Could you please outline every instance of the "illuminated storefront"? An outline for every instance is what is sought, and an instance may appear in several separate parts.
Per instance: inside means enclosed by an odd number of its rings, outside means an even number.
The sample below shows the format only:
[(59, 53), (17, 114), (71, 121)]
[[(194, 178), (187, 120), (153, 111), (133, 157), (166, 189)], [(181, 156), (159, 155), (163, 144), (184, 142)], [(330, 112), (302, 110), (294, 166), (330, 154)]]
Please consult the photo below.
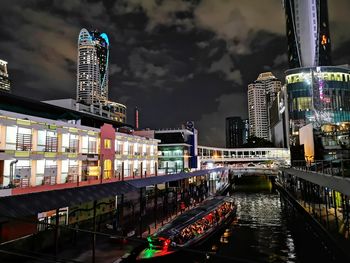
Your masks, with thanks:
[[(314, 126), (315, 139), (319, 142), (319, 147), (324, 148), (323, 157), (329, 155), (334, 157), (339, 154), (339, 150), (343, 150), (347, 148), (349, 138), (344, 135), (349, 133), (350, 111), (350, 68), (345, 66), (325, 66), (321, 67), (302, 68), (287, 70), (286, 75), (286, 81), (288, 96), (289, 122), (291, 145), (299, 145), (299, 129), (304, 126), (310, 123)], [(331, 149), (336, 151), (331, 152)]]

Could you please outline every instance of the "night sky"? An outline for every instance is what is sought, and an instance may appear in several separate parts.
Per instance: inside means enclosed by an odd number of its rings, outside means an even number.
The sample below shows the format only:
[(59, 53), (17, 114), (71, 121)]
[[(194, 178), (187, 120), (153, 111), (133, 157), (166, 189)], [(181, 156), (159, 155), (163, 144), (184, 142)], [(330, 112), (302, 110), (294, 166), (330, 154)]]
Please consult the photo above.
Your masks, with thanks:
[[(128, 123), (134, 123), (133, 110), (136, 105), (140, 108), (140, 127), (161, 128), (178, 127), (187, 120), (193, 120), (199, 131), (199, 142), (205, 145), (224, 146), (225, 135), (225, 116), (238, 116), (247, 117), (247, 101), (246, 92), (248, 83), (254, 81), (260, 72), (270, 71), (283, 80), (283, 73), (287, 68), (287, 64), (284, 13), (281, 0), (196, 0), (190, 1), (164, 0), (76, 1), (75, 0), (39, 1), (0, 0), (0, 58), (9, 62), (8, 66), (14, 94), (41, 100), (67, 98), (75, 98), (76, 82), (77, 40), (80, 28), (95, 29), (107, 33), (111, 42), (110, 63), (109, 96), (111, 100), (126, 104), (128, 108)], [(329, 0), (329, 15), (334, 65), (350, 63), (350, 0)]]

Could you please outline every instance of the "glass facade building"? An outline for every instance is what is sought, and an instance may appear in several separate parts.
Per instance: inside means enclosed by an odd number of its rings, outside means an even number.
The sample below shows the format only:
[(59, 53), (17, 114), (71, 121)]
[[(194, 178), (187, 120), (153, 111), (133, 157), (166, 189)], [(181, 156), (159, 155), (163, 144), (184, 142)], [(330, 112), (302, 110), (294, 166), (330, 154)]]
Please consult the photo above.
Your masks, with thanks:
[(229, 148), (242, 147), (242, 146), (247, 140), (247, 136), (249, 125), (246, 120), (242, 120), (242, 118), (240, 117), (227, 117), (226, 120), (226, 147)]
[(284, 0), (283, 2), (285, 11), (286, 25), (286, 29), (288, 44), (288, 60), (290, 68), (321, 66), (331, 65), (331, 45), (328, 18), (328, 9), (327, 0)]
[(77, 101), (90, 105), (98, 105), (108, 100), (108, 89), (109, 45), (109, 41), (106, 34), (95, 31), (90, 32), (83, 28), (80, 32), (78, 40), (78, 53), (77, 76)]
[(302, 68), (287, 70), (286, 75), (286, 83), (288, 96), (289, 122), (291, 145), (298, 144), (299, 129), (304, 126), (311, 123), (314, 129), (315, 141), (323, 150), (334, 150), (334, 152), (328, 151), (329, 155), (338, 155), (337, 150), (348, 148), (349, 142), (350, 104), (350, 68), (347, 66), (325, 66), (319, 67)]

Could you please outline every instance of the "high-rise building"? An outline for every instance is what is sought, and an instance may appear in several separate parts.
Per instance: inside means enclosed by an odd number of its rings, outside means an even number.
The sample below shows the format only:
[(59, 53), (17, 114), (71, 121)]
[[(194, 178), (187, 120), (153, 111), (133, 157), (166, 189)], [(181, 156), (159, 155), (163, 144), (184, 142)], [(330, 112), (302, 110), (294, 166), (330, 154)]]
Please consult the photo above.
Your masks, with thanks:
[(109, 49), (109, 41), (106, 34), (95, 31), (90, 32), (84, 28), (80, 32), (78, 40), (78, 52), (77, 75), (77, 102), (89, 105), (94, 105), (98, 106), (108, 100), (108, 71)]
[(246, 139), (247, 133), (246, 120), (242, 120), (242, 118), (240, 117), (227, 117), (226, 120), (226, 147), (229, 148), (233, 148), (240, 147), (246, 142), (247, 138)]
[(7, 62), (3, 60), (0, 60), (0, 89), (1, 91), (5, 91), (10, 92), (10, 82), (8, 73), (7, 68)]
[(249, 132), (250, 136), (254, 136), (270, 140), (269, 119), (268, 108), (274, 100), (278, 92), (281, 88), (281, 81), (276, 78), (271, 72), (260, 73), (257, 79), (252, 83), (248, 85), (248, 103), (249, 125)]
[(327, 65), (331, 65), (331, 48), (329, 28), (327, 0), (284, 0), (284, 6), (286, 18), (286, 31), (288, 42), (288, 59), (290, 68), (307, 67), (311, 67)]
[(290, 135), (290, 146), (297, 146), (301, 144), (300, 133), (301, 129), (307, 125), (312, 126), (311, 130), (314, 134), (315, 140), (315, 158), (328, 159), (339, 159), (343, 158), (348, 159), (350, 156), (350, 140), (349, 136), (350, 128), (350, 67), (346, 65), (342, 66), (328, 66), (290, 69), (286, 71), (286, 84), (288, 96), (289, 125)]

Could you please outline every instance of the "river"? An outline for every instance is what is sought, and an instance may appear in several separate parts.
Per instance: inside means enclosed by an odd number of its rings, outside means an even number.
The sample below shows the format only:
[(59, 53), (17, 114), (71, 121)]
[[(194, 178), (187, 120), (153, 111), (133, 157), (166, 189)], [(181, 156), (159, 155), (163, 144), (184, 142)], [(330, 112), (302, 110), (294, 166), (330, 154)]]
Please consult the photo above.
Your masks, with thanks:
[(228, 226), (225, 232), (213, 237), (200, 247), (192, 251), (182, 251), (165, 262), (263, 262), (284, 263), (337, 262), (327, 250), (323, 244), (315, 235), (310, 227), (303, 221), (299, 215), (295, 214), (285, 201), (269, 182), (261, 183), (261, 178), (257, 185), (250, 187), (239, 187), (230, 193), (234, 197), (237, 208), (237, 219)]

